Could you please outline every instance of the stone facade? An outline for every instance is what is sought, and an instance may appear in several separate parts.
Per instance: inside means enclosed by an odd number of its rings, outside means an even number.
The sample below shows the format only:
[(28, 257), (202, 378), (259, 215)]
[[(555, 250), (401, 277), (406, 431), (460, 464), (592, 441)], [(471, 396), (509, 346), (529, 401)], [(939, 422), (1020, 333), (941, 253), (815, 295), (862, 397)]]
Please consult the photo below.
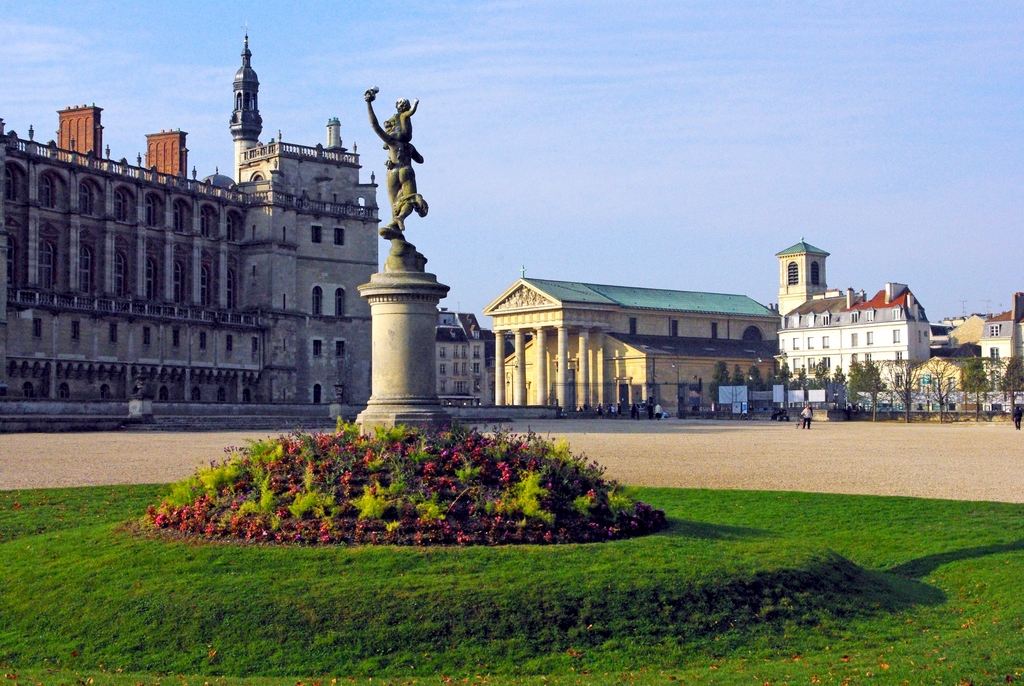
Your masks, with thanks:
[(437, 393), (442, 403), (447, 405), (494, 406), (494, 390), (493, 386), (495, 357), (493, 332), (481, 328), (475, 316), (471, 313), (450, 312), (443, 308), (438, 313), (438, 323), (435, 342), (436, 347)]
[(986, 318), (983, 325), (978, 343), (981, 347), (981, 354), (986, 357), (997, 359), (1007, 359), (1011, 357), (1024, 355), (1024, 293), (1017, 292), (1013, 294), (1011, 310)]
[[(336, 144), (331, 148), (244, 139), (259, 135), (257, 100), (242, 95), (258, 88), (247, 41), (234, 93), (236, 107), (247, 107), (244, 126), (231, 125), (239, 155), (234, 167), (239, 183), (219, 173), (201, 180), (186, 177), (187, 154), (184, 132), (163, 132), (151, 138), (149, 168), (63, 147), (55, 141), (45, 144), (5, 131), (0, 119), (0, 162), (6, 177), (0, 216), (8, 258), (0, 264), (0, 365), (9, 395), (76, 399), (125, 398), (137, 387), (160, 401), (329, 402), (339, 394), (346, 403), (364, 404), (370, 394), (370, 311), (356, 290), (378, 269), (376, 184), (360, 182), (358, 156)], [(78, 150), (102, 140), (97, 107), (73, 116), (94, 115), (95, 139), (74, 143)]]

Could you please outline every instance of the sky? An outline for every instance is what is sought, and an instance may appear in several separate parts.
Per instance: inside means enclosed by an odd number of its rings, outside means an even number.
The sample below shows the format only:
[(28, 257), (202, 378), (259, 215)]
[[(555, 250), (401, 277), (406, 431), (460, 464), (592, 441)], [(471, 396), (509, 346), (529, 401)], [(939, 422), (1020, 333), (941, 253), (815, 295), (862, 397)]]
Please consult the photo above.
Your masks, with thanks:
[[(324, 141), (326, 120), (339, 117), (345, 147), (358, 143), (364, 180), (383, 174), (385, 154), (368, 125), (362, 93), (378, 85), (381, 114), (399, 97), (420, 98), (413, 141), (426, 160), (415, 172), (430, 215), (408, 219), (407, 236), (429, 259), (428, 269), (452, 288), (443, 306), (478, 312), (521, 276), (636, 286), (745, 294), (764, 304), (776, 302), (779, 270), (774, 254), (802, 239), (828, 252), (828, 285), (877, 292), (887, 280), (909, 284), (933, 321), (963, 313), (1006, 310), (1022, 279), (1024, 115), (1024, 3), (791, 2), (271, 2), (0, 2), (0, 118), (24, 137), (31, 123), (42, 141), (54, 137), (57, 108), (94, 102), (103, 108), (104, 138), (116, 160), (144, 151), (145, 134), (173, 127), (188, 131), (189, 162), (202, 176), (232, 169), (232, 85), (246, 25), (260, 86), (265, 141), (281, 131), (286, 142), (311, 145)], [(388, 220), (386, 189), (376, 198)]]

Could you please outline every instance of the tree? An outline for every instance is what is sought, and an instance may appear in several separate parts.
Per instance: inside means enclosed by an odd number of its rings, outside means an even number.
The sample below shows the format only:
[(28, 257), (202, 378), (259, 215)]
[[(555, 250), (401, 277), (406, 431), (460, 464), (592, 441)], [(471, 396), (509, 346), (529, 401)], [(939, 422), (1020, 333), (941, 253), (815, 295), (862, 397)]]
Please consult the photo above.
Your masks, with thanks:
[(717, 361), (715, 365), (712, 378), (709, 384), (709, 392), (712, 403), (717, 403), (719, 395), (718, 390), (720, 386), (729, 385), (729, 375), (726, 361)]
[(732, 376), (730, 380), (730, 385), (735, 386), (746, 386), (746, 379), (738, 363), (734, 368)]
[(808, 385), (808, 379), (807, 372), (805, 367), (800, 367), (797, 371), (795, 378), (796, 384), (801, 390), (806, 390)]
[(825, 388), (830, 376), (830, 370), (823, 358), (816, 363), (813, 369), (813, 373), (816, 383), (819, 388)]
[(878, 395), (886, 390), (886, 385), (877, 362), (869, 361), (864, 362), (853, 362), (850, 367), (848, 385), (851, 396), (855, 397), (861, 393), (870, 394), (872, 403), (872, 422), (877, 420), (877, 403)]
[(841, 367), (837, 366), (834, 371), (832, 379), (833, 383), (834, 383), (840, 386), (845, 386), (847, 381), (846, 376), (843, 372)]
[(1007, 360), (1003, 370), (999, 385), (1000, 390), (1009, 395), (1011, 408), (1010, 406), (1011, 413), (1015, 410), (1016, 398), (1017, 393), (1024, 390), (1024, 358), (1015, 355)]
[(762, 378), (760, 369), (754, 364), (752, 364), (747, 373), (747, 384), (751, 391), (763, 391), (765, 384)]
[(787, 363), (783, 362), (777, 375), (778, 381), (788, 389), (789, 384), (792, 379), (792, 373)]
[(944, 422), (946, 409), (951, 399), (960, 389), (961, 375), (959, 366), (947, 360), (939, 358), (934, 358), (925, 365), (923, 378), (927, 384), (927, 391), (929, 396), (939, 407), (940, 423)]
[(883, 363), (886, 380), (898, 400), (904, 404), (904, 410), (905, 422), (909, 423), (915, 393), (920, 387), (922, 378), (925, 372), (925, 363), (920, 360), (911, 359), (890, 360)]
[(979, 357), (971, 357), (960, 360), (961, 374), (961, 386), (966, 395), (971, 393), (975, 394), (976, 413), (976, 421), (980, 421), (981, 394), (987, 392), (990, 387), (990, 382), (983, 359)]

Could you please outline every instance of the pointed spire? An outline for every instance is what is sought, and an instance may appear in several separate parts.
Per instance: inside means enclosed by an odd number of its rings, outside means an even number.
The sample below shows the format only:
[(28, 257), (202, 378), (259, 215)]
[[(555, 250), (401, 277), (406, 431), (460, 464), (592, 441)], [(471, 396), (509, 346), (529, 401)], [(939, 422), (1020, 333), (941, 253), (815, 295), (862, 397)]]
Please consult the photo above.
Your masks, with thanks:
[(243, 67), (251, 67), (251, 58), (252, 54), (249, 48), (249, 39), (247, 30), (245, 34), (243, 50), (241, 54)]

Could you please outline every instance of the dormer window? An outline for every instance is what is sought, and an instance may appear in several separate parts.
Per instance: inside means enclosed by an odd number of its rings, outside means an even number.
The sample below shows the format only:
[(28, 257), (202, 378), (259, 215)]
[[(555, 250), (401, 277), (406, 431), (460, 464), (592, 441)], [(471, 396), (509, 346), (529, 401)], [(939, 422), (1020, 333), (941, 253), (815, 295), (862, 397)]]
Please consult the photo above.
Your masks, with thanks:
[(874, 320), (874, 314), (875, 314), (874, 310), (867, 310), (866, 313), (866, 321), (871, 322), (875, 321)]
[(904, 310), (902, 306), (897, 306), (891, 311), (893, 312), (892, 316), (894, 320), (901, 320), (905, 318), (905, 314)]
[(851, 315), (851, 323), (855, 324), (859, 322), (860, 320), (860, 312), (852, 312)]
[(830, 313), (827, 312), (823, 314), (822, 319), (822, 325), (825, 326), (829, 326), (831, 323), (831, 317)]

